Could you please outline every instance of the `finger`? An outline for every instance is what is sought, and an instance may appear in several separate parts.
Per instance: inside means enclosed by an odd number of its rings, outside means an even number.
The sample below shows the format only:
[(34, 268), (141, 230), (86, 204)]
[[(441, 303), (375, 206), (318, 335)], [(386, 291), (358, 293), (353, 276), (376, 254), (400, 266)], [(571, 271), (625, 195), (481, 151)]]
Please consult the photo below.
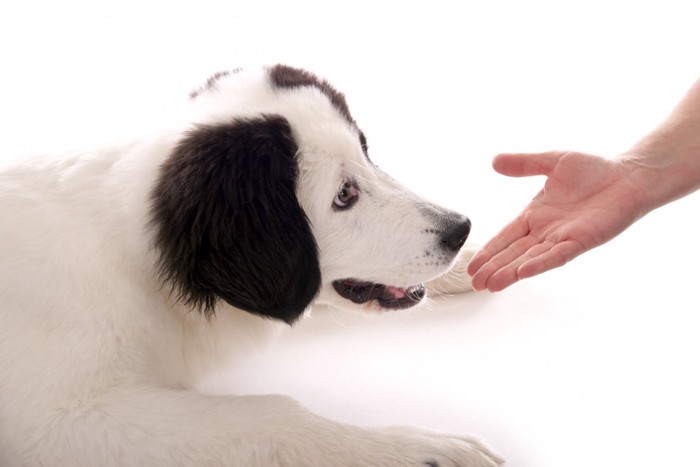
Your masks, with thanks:
[(493, 168), (500, 174), (513, 177), (521, 177), (539, 175), (548, 175), (556, 165), (560, 158), (566, 152), (558, 151), (550, 151), (550, 152), (526, 154), (522, 153), (506, 153), (497, 155), (492, 162)]
[(518, 217), (507, 225), (495, 236), (483, 246), (481, 250), (477, 252), (471, 260), (467, 268), (467, 272), (470, 276), (474, 276), (478, 271), (496, 255), (506, 248), (518, 239), (527, 235), (529, 231), (524, 222)]
[(555, 244), (549, 241), (543, 241), (532, 246), (517, 257), (493, 273), (486, 283), (486, 287), (489, 291), (494, 292), (500, 291), (520, 280), (524, 278), (520, 273), (521, 265), (534, 262), (541, 257), (549, 253)]
[(550, 249), (522, 263), (519, 267), (517, 273), (519, 279), (529, 278), (558, 267), (562, 266), (576, 257), (586, 250), (579, 242), (571, 241), (567, 241), (555, 245)]
[(561, 266), (582, 253), (585, 249), (579, 242), (567, 241), (560, 243), (545, 241), (534, 246), (524, 254), (492, 275), (487, 282), (486, 287), (490, 292), (498, 292), (520, 280), (531, 277)]
[(485, 288), (492, 289), (489, 285), (493, 275), (515, 262), (521, 257), (537, 243), (536, 239), (530, 236), (525, 236), (518, 239), (501, 251), (495, 255), (487, 262), (479, 268), (472, 278), (472, 287), (479, 291)]
[(472, 257), (467, 267), (467, 271), (468, 275), (473, 276), (487, 261), (493, 257), (493, 254), (489, 251), (482, 248)]

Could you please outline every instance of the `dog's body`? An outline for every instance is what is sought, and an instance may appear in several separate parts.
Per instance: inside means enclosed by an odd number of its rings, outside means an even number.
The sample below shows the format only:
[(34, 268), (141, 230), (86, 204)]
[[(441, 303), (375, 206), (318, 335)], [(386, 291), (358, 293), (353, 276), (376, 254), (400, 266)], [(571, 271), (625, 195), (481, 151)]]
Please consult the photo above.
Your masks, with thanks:
[(470, 228), (466, 218), (418, 199), (370, 163), (365, 138), (350, 115), (342, 95), (312, 74), (280, 65), (256, 72), (234, 72), (218, 74), (192, 96), (193, 114), (188, 124), (154, 139), (104, 151), (30, 161), (0, 171), (0, 418), (0, 463), (3, 467), (70, 466), (229, 466), (434, 465), (493, 466), (501, 462), (488, 449), (469, 437), (436, 434), (407, 428), (361, 429), (322, 419), (282, 396), (212, 396), (196, 392), (197, 382), (235, 355), (243, 355), (287, 323), (293, 323), (313, 301), (369, 309), (403, 309), (424, 298), (423, 284), (451, 268)]

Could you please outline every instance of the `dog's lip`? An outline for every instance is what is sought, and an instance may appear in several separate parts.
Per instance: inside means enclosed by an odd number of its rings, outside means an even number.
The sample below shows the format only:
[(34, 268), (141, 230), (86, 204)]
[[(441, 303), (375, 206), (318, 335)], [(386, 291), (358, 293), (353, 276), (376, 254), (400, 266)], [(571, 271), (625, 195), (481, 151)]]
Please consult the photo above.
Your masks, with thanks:
[(424, 285), (420, 284), (408, 287), (398, 287), (354, 279), (345, 279), (332, 282), (334, 288), (338, 294), (354, 303), (361, 304), (368, 302), (375, 299), (381, 308), (390, 309), (404, 309), (414, 306), (422, 300), (426, 292)]

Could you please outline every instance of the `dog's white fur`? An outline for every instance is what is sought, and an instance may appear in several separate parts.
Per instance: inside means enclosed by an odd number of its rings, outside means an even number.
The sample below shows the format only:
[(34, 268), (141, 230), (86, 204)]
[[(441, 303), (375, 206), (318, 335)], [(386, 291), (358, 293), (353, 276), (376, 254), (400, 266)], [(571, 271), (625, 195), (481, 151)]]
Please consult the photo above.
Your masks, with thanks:
[[(435, 227), (421, 209), (435, 209), (380, 171), (364, 156), (356, 128), (314, 85), (283, 89), (273, 87), (265, 70), (232, 73), (211, 84), (194, 98), (188, 122), (157, 138), (100, 151), (31, 160), (0, 171), (0, 465), (5, 467), (70, 466), (235, 466), (425, 465), (494, 466), (502, 461), (472, 437), (445, 435), (409, 428), (368, 429), (344, 425), (316, 416), (284, 396), (213, 396), (196, 392), (198, 382), (234, 355), (244, 355), (286, 325), (245, 312), (219, 301), (214, 318), (206, 319), (163, 284), (156, 268), (149, 200), (161, 166), (194, 123), (217, 124), (231, 119), (273, 114), (286, 118), (299, 148), (297, 197), (306, 214), (318, 247), (322, 286), (316, 302), (354, 306), (333, 290), (332, 280), (353, 278), (405, 287), (436, 278), (453, 266), (454, 255), (437, 255), (434, 236), (423, 232)], [(356, 207), (336, 213), (330, 207), (342, 181), (352, 176), (362, 187)], [(376, 300), (362, 306), (377, 309)]]

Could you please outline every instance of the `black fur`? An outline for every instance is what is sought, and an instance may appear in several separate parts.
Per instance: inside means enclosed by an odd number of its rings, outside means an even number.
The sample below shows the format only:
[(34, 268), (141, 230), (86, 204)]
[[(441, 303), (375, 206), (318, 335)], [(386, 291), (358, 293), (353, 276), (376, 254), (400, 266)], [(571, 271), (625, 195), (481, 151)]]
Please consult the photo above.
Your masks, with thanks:
[(152, 194), (151, 223), (155, 230), (155, 246), (159, 254), (158, 266), (162, 277), (185, 302), (199, 309), (209, 318), (219, 298), (238, 308), (266, 317), (293, 323), (318, 293), (320, 281), (317, 247), (307, 219), (295, 195), (298, 167), (296, 159), (297, 147), (286, 119), (275, 115), (266, 115), (259, 118), (233, 121), (229, 123), (200, 126), (184, 137), (161, 168), (160, 175)]
[(240, 72), (242, 70), (239, 68), (237, 69), (229, 70), (218, 72), (211, 76), (203, 86), (195, 90), (190, 93), (190, 98), (194, 99), (205, 91), (210, 90), (216, 86), (217, 82), (221, 79), (226, 77), (232, 74)]
[(305, 70), (284, 65), (279, 64), (269, 68), (269, 74), (273, 84), (280, 88), (294, 88), (306, 86), (310, 86), (315, 87), (324, 94), (338, 111), (352, 126), (356, 126), (355, 122), (351, 115), (344, 95), (338, 91), (328, 82), (320, 79), (314, 74)]
[[(320, 91), (325, 95), (340, 114), (347, 120), (349, 124), (358, 130), (361, 145), (366, 158), (371, 162), (368, 153), (368, 146), (366, 138), (364, 134), (357, 125), (351, 114), (345, 98), (344, 94), (336, 90), (328, 81), (320, 79), (319, 77), (309, 71), (281, 64), (278, 64), (267, 69), (271, 82), (275, 87), (283, 89), (291, 89), (308, 86), (314, 87)], [(219, 81), (235, 73), (237, 73), (242, 70), (238, 68), (236, 69), (218, 72), (211, 76), (204, 85), (190, 93), (190, 98), (195, 99), (201, 94), (216, 88)]]
[(321, 79), (311, 72), (281, 64), (270, 67), (269, 72), (273, 85), (279, 88), (294, 88), (306, 86), (311, 86), (316, 88), (326, 96), (336, 109), (348, 122), (352, 126), (358, 130), (361, 145), (366, 158), (370, 160), (368, 153), (368, 146), (366, 138), (364, 134), (357, 125), (351, 114), (345, 98), (344, 94), (338, 91), (327, 81)]

